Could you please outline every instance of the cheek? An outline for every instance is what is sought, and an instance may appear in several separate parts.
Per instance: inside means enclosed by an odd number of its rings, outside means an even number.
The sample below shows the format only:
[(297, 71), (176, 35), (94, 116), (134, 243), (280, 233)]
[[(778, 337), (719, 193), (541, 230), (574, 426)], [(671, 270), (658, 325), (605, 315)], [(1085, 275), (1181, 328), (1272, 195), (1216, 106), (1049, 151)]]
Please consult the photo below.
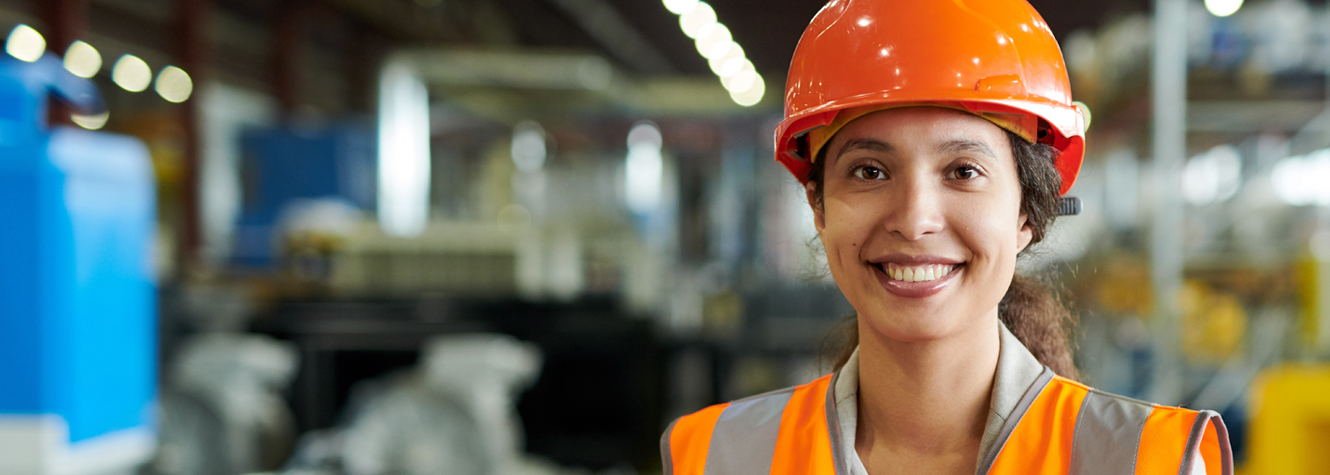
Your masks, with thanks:
[(825, 247), (829, 266), (834, 277), (848, 269), (853, 269), (859, 262), (861, 249), (869, 234), (874, 217), (861, 206), (855, 206), (844, 201), (829, 199), (825, 201), (824, 226), (822, 233), (822, 240)]
[(959, 227), (966, 245), (983, 267), (995, 267), (999, 270), (1013, 268), (1018, 251), (1020, 230), (1019, 221), (1019, 205), (1008, 203), (1003, 199), (974, 200), (957, 208), (961, 210), (958, 217), (958, 221), (965, 224)]

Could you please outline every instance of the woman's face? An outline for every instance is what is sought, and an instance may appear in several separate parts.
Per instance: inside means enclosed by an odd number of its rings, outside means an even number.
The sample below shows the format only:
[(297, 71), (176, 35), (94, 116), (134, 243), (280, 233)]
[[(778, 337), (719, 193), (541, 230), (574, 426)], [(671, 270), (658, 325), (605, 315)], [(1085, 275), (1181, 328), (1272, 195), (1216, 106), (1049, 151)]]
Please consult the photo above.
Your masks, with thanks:
[(1020, 211), (1021, 194), (1016, 167), (1006, 133), (991, 122), (961, 111), (929, 107), (911, 107), (877, 112), (860, 118), (845, 126), (827, 146), (821, 210), (814, 206), (815, 220), (833, 277), (864, 323), (880, 334), (895, 340), (914, 342), (941, 339), (975, 327), (987, 318), (996, 318), (996, 308), (1011, 282), (1017, 254), (1031, 241), (1032, 233)]

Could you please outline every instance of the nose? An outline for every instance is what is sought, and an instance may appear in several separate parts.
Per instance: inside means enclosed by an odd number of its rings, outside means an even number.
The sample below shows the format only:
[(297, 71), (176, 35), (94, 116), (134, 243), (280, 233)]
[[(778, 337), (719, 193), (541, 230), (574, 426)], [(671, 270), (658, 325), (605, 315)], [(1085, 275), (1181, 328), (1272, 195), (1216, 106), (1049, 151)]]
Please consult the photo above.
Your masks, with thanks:
[(942, 190), (940, 184), (935, 183), (921, 177), (903, 177), (898, 182), (898, 186), (892, 187), (889, 199), (886, 205), (887, 210), (883, 224), (890, 233), (909, 241), (917, 241), (931, 235), (942, 231), (944, 227)]

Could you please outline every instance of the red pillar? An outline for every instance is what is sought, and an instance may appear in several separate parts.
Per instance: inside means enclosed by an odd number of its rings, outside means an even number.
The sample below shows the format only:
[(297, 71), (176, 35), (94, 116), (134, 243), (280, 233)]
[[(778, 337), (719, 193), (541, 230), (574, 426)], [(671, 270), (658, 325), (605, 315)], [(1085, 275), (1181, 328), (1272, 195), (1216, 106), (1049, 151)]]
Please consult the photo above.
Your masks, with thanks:
[(179, 110), (184, 131), (184, 172), (181, 201), (181, 224), (178, 268), (185, 277), (199, 264), (199, 250), (201, 242), (201, 229), (199, 215), (199, 178), (201, 142), (198, 95), (210, 74), (212, 57), (212, 46), (208, 41), (208, 22), (213, 0), (177, 0), (173, 27), (174, 55), (179, 64), (191, 77), (195, 85), (195, 96), (180, 105)]
[[(86, 35), (88, 20), (88, 0), (44, 0), (39, 2), (40, 8), (39, 14), (46, 26), (43, 36), (47, 39), (48, 50), (62, 56), (73, 41), (80, 39)], [(52, 101), (48, 110), (48, 123), (52, 125), (72, 125), (69, 108), (58, 102)]]
[(48, 49), (62, 56), (70, 43), (83, 37), (87, 33), (88, 13), (88, 0), (43, 0), (38, 2), (41, 7), (40, 16), (47, 26), (43, 34), (48, 42)]
[(272, 77), (272, 91), (278, 102), (283, 117), (289, 119), (293, 114), (300, 101), (297, 61), (301, 44), (303, 19), (306, 13), (306, 2), (302, 0), (281, 0), (273, 36)]

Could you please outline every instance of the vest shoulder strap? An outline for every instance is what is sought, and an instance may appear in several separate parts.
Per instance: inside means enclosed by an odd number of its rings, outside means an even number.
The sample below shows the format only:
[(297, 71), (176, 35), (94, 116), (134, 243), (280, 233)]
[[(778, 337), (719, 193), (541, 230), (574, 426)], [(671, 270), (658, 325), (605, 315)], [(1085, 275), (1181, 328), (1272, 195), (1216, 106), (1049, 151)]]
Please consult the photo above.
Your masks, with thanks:
[(1202, 457), (1206, 475), (1232, 475), (1232, 463), (1225, 428), (1217, 413), (1156, 405), (1092, 389), (1080, 383), (1051, 375), (1047, 370), (1032, 388), (1005, 427), (988, 459), (993, 461), (988, 467), (980, 466), (979, 474), (1117, 475), (1154, 474), (1193, 475), (1193, 467), (1201, 466), (1193, 458)]
[(832, 376), (828, 375), (804, 385), (780, 390), (710, 407), (680, 418), (670, 425), (660, 441), (665, 475), (699, 475), (836, 474), (827, 425), (826, 406), (827, 394)]
[[(1200, 411), (1168, 406), (1154, 406), (1143, 430), (1140, 449), (1136, 459), (1136, 474), (1163, 473), (1222, 475), (1231, 475), (1233, 471), (1233, 461), (1226, 427), (1218, 413), (1207, 410)], [(1198, 471), (1202, 465), (1205, 471)]]

